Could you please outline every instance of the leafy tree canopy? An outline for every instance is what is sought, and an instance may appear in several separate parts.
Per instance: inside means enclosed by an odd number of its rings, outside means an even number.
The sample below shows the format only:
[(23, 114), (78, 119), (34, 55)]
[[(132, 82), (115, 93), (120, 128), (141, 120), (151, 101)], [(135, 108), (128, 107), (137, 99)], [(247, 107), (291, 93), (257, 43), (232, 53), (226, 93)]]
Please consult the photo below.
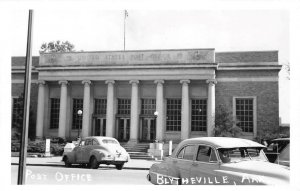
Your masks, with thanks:
[(75, 46), (68, 41), (64, 41), (56, 40), (58, 41), (53, 41), (46, 43), (41, 44), (40, 53), (44, 53), (59, 52), (71, 52), (75, 51), (74, 48)]
[(215, 117), (215, 121), (214, 136), (219, 137), (238, 137), (241, 133), (242, 132), (241, 128), (237, 126), (237, 121), (235, 120), (234, 119), (232, 115), (224, 105), (219, 105), (216, 109)]

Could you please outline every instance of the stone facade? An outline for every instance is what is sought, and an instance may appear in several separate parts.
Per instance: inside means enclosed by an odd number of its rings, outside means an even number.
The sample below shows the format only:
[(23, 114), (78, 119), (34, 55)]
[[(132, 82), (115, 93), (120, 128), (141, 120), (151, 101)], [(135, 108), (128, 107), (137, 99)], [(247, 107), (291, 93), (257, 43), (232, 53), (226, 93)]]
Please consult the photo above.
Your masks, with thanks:
[[(79, 135), (84, 137), (97, 134), (99, 126), (105, 125), (105, 135), (122, 139), (127, 132), (129, 139), (125, 141), (137, 142), (143, 139), (165, 141), (171, 140), (178, 141), (191, 137), (206, 136), (213, 136), (213, 131), (215, 108), (221, 104), (226, 104), (230, 111), (235, 112), (235, 98), (250, 98), (254, 100), (254, 132), (246, 132), (241, 136), (251, 139), (257, 135), (257, 129), (264, 127), (276, 128), (279, 124), (278, 81), (278, 73), (281, 68), (278, 64), (278, 51), (236, 52), (215, 53), (213, 49), (190, 49), (188, 50), (167, 50), (90, 52), (42, 54), (39, 58), (34, 56), (33, 63), (31, 98), (31, 106), (34, 111), (34, 116), (37, 120), (36, 137), (61, 137), (69, 139), (74, 139)], [(23, 90), (24, 68), (21, 64), (26, 62), (24, 57), (12, 57), (12, 98), (20, 96)], [(192, 116), (193, 100), (204, 100), (205, 118), (206, 130), (192, 130)], [(171, 110), (167, 104), (168, 100), (174, 100), (178, 102), (180, 107), (179, 124), (180, 130), (168, 130), (167, 124), (172, 126), (175, 121), (168, 122), (168, 114)], [(73, 128), (74, 99), (82, 99), (82, 129), (79, 131)], [(59, 128), (50, 128), (51, 108), (51, 102), (53, 98), (60, 99), (59, 118)], [(146, 115), (142, 114), (142, 100), (154, 100), (155, 112)], [(106, 99), (106, 109), (104, 114), (95, 114), (95, 99)], [(130, 113), (125, 115), (119, 113), (119, 99), (130, 100)]]

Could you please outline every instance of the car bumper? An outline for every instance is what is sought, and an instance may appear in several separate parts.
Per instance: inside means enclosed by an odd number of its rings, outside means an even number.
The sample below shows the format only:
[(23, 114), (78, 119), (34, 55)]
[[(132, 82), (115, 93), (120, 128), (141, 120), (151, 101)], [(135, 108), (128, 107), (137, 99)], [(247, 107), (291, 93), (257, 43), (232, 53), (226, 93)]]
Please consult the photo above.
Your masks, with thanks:
[(128, 162), (129, 161), (129, 157), (103, 157), (101, 161), (109, 162), (112, 163), (112, 162), (115, 163), (121, 163)]

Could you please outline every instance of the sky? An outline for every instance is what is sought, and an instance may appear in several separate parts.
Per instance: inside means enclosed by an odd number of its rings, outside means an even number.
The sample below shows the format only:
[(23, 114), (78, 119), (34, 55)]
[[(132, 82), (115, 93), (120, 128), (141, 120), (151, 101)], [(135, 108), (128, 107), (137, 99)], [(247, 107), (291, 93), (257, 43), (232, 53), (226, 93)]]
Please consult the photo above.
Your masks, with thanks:
[[(289, 62), (289, 12), (285, 10), (249, 10), (245, 9), (229, 10), (198, 10), (194, 9), (190, 10), (156, 10), (134, 9), (127, 9), (128, 15), (125, 21), (126, 43), (126, 50), (173, 49), (206, 48), (215, 48), (215, 52), (230, 51), (279, 50), (279, 64), (285, 64)], [(34, 11), (33, 34), (33, 43), (32, 54), (38, 57), (41, 44), (47, 42), (56, 40), (69, 41), (74, 44), (76, 51), (96, 51), (123, 50), (124, 42), (124, 10), (94, 9), (49, 9), (41, 8)], [(11, 34), (13, 37), (11, 42), (12, 46), (11, 54), (14, 56), (25, 56), (26, 50), (26, 40), (27, 30), (28, 10), (24, 9), (17, 9), (12, 11)], [(280, 115), (282, 123), (289, 123), (289, 103), (286, 101), (289, 96), (289, 83), (284, 72), (280, 72)]]

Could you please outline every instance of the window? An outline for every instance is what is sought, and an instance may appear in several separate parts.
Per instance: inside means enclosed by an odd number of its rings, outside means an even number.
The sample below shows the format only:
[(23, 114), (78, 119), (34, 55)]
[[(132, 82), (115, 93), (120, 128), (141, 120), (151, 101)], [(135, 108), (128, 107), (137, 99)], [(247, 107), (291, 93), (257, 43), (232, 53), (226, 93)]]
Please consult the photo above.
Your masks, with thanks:
[(189, 146), (185, 146), (184, 149), (183, 147), (177, 156), (178, 159), (193, 160), (193, 157), (195, 153), (195, 147), (197, 146), (193, 145), (187, 145)]
[(225, 163), (232, 162), (243, 161), (248, 160), (246, 161), (252, 160), (267, 161), (267, 159), (264, 153), (262, 148), (252, 148), (243, 147), (239, 148), (219, 148), (218, 151), (220, 158), (224, 164)]
[(177, 156), (178, 159), (183, 159), (184, 152), (185, 148), (182, 148), (178, 155)]
[(108, 139), (104, 139), (101, 141), (105, 144), (119, 144), (116, 140)]
[(131, 104), (131, 100), (129, 99), (118, 99), (118, 114), (125, 115), (130, 115)]
[(192, 99), (191, 117), (191, 130), (194, 131), (206, 131), (207, 129), (207, 100), (203, 99)]
[(23, 119), (23, 98), (13, 98), (13, 102), (12, 117), (12, 126), (13, 128), (17, 128), (22, 127)]
[(202, 162), (217, 162), (217, 158), (216, 155), (215, 150), (208, 146), (199, 146), (197, 154), (197, 156), (196, 160)]
[(181, 131), (181, 99), (167, 99), (167, 128), (166, 126), (167, 131)]
[(55, 129), (59, 127), (59, 119), (60, 103), (60, 99), (56, 98), (51, 98), (51, 102), (50, 115), (50, 129)]
[(92, 145), (92, 140), (88, 139), (85, 141), (85, 146)]
[(188, 160), (193, 160), (193, 157), (195, 153), (195, 145), (190, 145), (186, 147), (185, 146), (184, 156), (183, 154), (183, 159)]
[(99, 145), (98, 141), (97, 141), (93, 139), (92, 141), (92, 145)]
[(237, 121), (237, 125), (241, 128), (243, 132), (253, 132), (254, 126), (254, 102), (253, 98), (236, 98), (235, 103), (235, 113)]
[(72, 129), (81, 129), (82, 127), (82, 115), (78, 115), (78, 110), (83, 110), (83, 99), (73, 99), (73, 116)]
[(104, 115), (106, 114), (107, 100), (105, 99), (95, 99), (95, 107), (94, 114), (99, 115)]
[(156, 109), (156, 100), (154, 99), (142, 99), (142, 101), (141, 99), (142, 103), (141, 114), (143, 115), (153, 115)]

